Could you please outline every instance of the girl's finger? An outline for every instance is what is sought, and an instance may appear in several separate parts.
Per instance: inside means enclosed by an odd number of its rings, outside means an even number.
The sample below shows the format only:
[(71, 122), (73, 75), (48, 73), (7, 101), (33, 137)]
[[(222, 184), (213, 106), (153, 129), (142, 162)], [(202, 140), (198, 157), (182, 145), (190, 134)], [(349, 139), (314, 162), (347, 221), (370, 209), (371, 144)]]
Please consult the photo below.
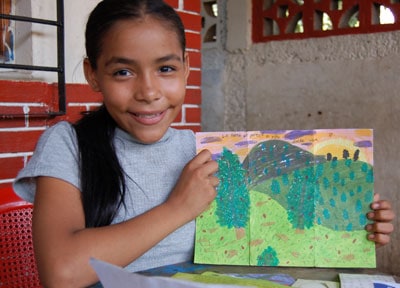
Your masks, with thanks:
[(373, 241), (379, 246), (385, 245), (389, 243), (390, 241), (390, 236), (389, 236), (385, 234), (381, 234), (377, 233), (378, 234), (369, 234), (368, 237), (369, 240)]
[(392, 222), (390, 221), (394, 220), (395, 216), (394, 212), (391, 210), (376, 210), (372, 212), (369, 212), (367, 215), (368, 219), (376, 221), (385, 222)]
[(220, 182), (218, 177), (214, 176), (210, 176), (209, 179), (210, 177), (210, 182), (213, 187), (217, 187), (218, 186)]
[(376, 201), (371, 204), (371, 209), (376, 210), (391, 210), (391, 203), (389, 201), (385, 200), (379, 200), (381, 201)]
[(377, 233), (386, 234), (388, 235), (394, 231), (394, 227), (393, 224), (389, 223), (376, 222), (378, 223), (369, 224), (367, 225), (366, 229), (368, 232)]

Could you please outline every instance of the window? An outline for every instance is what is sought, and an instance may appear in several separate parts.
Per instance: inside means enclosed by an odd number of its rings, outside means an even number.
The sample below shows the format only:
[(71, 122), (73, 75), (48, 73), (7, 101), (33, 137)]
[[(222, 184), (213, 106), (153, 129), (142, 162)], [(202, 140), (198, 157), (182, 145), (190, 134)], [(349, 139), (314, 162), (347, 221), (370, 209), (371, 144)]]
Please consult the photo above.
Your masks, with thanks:
[(317, 1), (313, 0), (253, 0), (253, 42), (264, 42), (272, 40), (305, 38), (337, 35), (379, 32), (398, 30), (400, 27), (400, 19), (397, 19), (396, 15), (400, 15), (400, 0), (321, 0)]
[[(23, 1), (17, 2), (18, 7), (13, 7), (13, 0), (1, 0), (0, 15), (2, 38), (0, 44), (0, 68), (5, 76), (11, 74), (10, 71), (30, 71), (33, 73), (37, 71), (53, 73), (57, 73), (58, 105), (58, 111), (33, 112), (28, 114), (15, 114), (11, 115), (0, 112), (0, 117), (24, 117), (28, 116), (51, 117), (65, 114), (66, 107), (65, 90), (64, 45), (64, 0), (56, 0), (56, 12), (57, 10), (56, 20), (53, 20), (16, 15), (14, 14), (14, 10), (26, 12), (26, 6), (30, 6), (30, 1)], [(55, 29), (56, 45), (49, 45), (56, 48), (56, 64), (53, 66), (35, 64), (34, 59), (25, 59), (26, 55), (30, 55), (34, 54), (32, 50), (32, 39), (36, 34), (40, 34), (34, 29), (38, 26)], [(18, 34), (24, 36), (17, 38), (13, 36)], [(46, 37), (42, 37), (41, 41), (46, 41)], [(49, 59), (49, 54), (44, 56)], [(17, 46), (21, 48), (14, 50)], [(16, 52), (21, 49), (20, 53)]]
[(201, 11), (202, 17), (202, 38), (203, 44), (208, 43), (212, 44), (211, 45), (217, 41), (217, 25), (218, 9), (218, 5), (216, 0), (202, 0), (202, 7)]
[[(1, 35), (0, 44), (0, 63), (12, 63), (14, 60), (14, 28), (11, 21), (8, 19), (0, 19), (0, 31)], [(10, 15), (12, 11), (11, 12), (12, 5), (11, 0), (2, 0), (0, 3), (0, 14)]]

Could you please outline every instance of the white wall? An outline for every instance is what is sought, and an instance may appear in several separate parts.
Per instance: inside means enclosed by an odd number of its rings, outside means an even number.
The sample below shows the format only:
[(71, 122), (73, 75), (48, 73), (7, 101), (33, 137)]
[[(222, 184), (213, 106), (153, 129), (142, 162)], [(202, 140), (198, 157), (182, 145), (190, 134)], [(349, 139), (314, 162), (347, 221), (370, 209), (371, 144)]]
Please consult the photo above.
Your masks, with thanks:
[[(65, 39), (65, 74), (67, 83), (86, 83), (83, 73), (82, 66), (82, 61), (85, 55), (84, 44), (84, 33), (86, 21), (90, 12), (100, 0), (64, 0), (64, 7)], [(24, 22), (16, 22), (16, 63), (20, 64), (44, 66), (49, 66), (53, 67), (57, 66), (57, 41), (56, 28), (52, 26), (36, 24), (29, 25)], [(56, 1), (52, 0), (15, 0), (16, 14), (19, 15), (52, 20), (56, 20), (57, 15), (56, 10)], [(57, 73), (45, 72), (16, 71), (4, 70), (0, 72), (0, 79), (29, 79), (38, 81), (57, 82)]]
[[(66, 83), (86, 83), (83, 73), (82, 66), (82, 61), (86, 55), (84, 45), (85, 45), (84, 34), (87, 19), (91, 11), (101, 0), (65, 0), (65, 15), (66, 33), (65, 37), (66, 53)], [(40, 1), (42, 0), (35, 0)]]

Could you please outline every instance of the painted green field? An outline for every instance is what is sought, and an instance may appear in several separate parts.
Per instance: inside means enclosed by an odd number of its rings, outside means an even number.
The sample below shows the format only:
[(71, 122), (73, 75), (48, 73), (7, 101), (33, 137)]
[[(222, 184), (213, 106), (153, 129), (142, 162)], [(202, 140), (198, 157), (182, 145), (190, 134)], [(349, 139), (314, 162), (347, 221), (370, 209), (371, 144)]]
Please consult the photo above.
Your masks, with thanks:
[(335, 231), (326, 227), (316, 225), (309, 229), (300, 230), (291, 228), (286, 209), (266, 194), (254, 191), (250, 191), (251, 206), (250, 210), (251, 218), (249, 225), (241, 229), (223, 227), (217, 223), (215, 212), (216, 203), (214, 202), (207, 211), (197, 219), (197, 227), (195, 261), (197, 263), (236, 265), (285, 266), (348, 267), (375, 267), (375, 247), (373, 243), (367, 240), (365, 230), (348, 231)]

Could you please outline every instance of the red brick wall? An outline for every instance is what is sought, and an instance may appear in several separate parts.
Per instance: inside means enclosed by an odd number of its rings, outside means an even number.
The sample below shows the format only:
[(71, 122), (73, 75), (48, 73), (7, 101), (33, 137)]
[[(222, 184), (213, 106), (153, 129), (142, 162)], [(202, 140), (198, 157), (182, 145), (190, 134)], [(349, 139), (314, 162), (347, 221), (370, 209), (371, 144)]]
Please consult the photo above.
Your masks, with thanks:
[[(0, 187), (10, 185), (19, 171), (30, 157), (39, 137), (46, 128), (62, 120), (75, 121), (81, 117), (81, 112), (87, 111), (96, 108), (101, 100), (100, 94), (92, 92), (88, 85), (67, 83), (66, 88), (67, 110), (65, 115), (52, 118), (40, 117), (0, 117)], [(201, 100), (201, 34), (200, 0), (165, 0), (178, 11), (186, 27), (187, 47), (190, 57), (191, 72), (188, 81), (187, 94), (182, 111), (173, 124), (177, 128), (185, 128), (200, 132), (201, 114), (200, 106)], [(24, 107), (29, 109), (30, 113), (38, 113), (57, 110), (57, 85), (38, 82), (6, 81), (0, 79), (0, 114), (22, 114)]]

